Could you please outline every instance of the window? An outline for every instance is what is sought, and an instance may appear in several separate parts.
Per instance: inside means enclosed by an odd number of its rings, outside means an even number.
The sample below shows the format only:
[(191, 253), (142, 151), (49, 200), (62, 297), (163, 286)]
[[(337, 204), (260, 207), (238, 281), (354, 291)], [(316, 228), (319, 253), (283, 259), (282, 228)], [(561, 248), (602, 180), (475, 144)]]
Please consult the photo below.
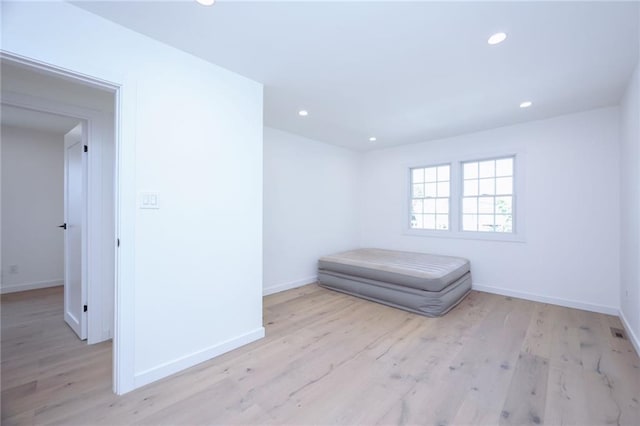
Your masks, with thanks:
[(526, 241), (526, 225), (523, 213), (524, 186), (522, 180), (514, 175), (524, 174), (525, 160), (525, 153), (521, 151), (460, 159), (443, 158), (434, 160), (435, 165), (412, 167), (408, 169), (410, 176), (403, 216), (405, 225), (404, 233), (407, 235), (442, 238), (452, 238), (520, 242)]
[(487, 160), (466, 162), (462, 163), (463, 192), (462, 197), (462, 231), (513, 233), (514, 205), (513, 201), (514, 195), (514, 157), (506, 157)]
[(410, 227), (413, 229), (444, 230), (449, 230), (450, 185), (450, 165), (443, 165), (410, 169), (411, 179), (411, 196)]

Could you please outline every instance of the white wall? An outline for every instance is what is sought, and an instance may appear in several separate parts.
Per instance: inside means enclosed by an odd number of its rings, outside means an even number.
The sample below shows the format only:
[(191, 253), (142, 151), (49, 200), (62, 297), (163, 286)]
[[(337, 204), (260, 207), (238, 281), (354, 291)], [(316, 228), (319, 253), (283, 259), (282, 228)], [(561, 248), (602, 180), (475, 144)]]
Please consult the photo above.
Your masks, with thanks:
[(360, 155), (352, 151), (301, 137), (287, 132), (264, 127), (264, 238), (263, 271), (264, 293), (269, 294), (313, 282), (317, 276), (317, 261), (320, 256), (354, 248), (358, 246), (357, 196), (358, 192), (357, 183)]
[[(619, 174), (618, 108), (609, 108), (533, 122), (436, 141), (371, 152), (364, 156), (361, 180), (361, 245), (462, 256), (471, 259), (474, 284), (491, 291), (615, 314), (618, 310), (620, 269), (619, 264)], [(526, 230), (525, 242), (504, 242), (409, 236), (404, 234), (407, 178), (408, 165), (431, 164), (435, 161), (481, 158), (514, 151), (524, 152), (525, 169), (523, 178)]]
[[(121, 240), (117, 302), (118, 321), (115, 351), (118, 392), (125, 392), (263, 336), (262, 313), (262, 85), (126, 29), (68, 4), (67, 3), (2, 3), (2, 47), (7, 51), (116, 83), (120, 85), (119, 236)], [(159, 191), (161, 208), (157, 210), (138, 210), (137, 200), (143, 191)]]
[[(1, 287), (2, 293), (54, 286), (63, 284), (64, 262), (63, 251), (64, 243), (62, 230), (57, 227), (63, 222), (63, 188), (64, 152), (63, 135), (23, 128), (3, 126), (1, 130), (1, 150), (2, 172), (1, 180), (2, 214), (2, 274)], [(17, 265), (17, 273), (10, 273), (10, 265)]]
[(621, 314), (637, 348), (640, 353), (640, 203), (640, 62), (630, 81), (621, 105), (621, 139), (622, 143), (621, 156), (621, 202), (620, 206), (621, 216)]

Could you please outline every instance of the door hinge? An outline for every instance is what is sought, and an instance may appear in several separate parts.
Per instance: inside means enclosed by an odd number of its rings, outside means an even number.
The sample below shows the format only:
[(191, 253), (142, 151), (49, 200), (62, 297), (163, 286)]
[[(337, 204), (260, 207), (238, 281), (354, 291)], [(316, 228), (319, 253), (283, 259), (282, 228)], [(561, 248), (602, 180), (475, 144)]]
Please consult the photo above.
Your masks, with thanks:
[(89, 307), (85, 304), (83, 307), (83, 312), (87, 312), (88, 308)]
[(85, 153), (88, 152), (88, 146), (86, 145), (84, 145), (84, 151)]
[(120, 241), (118, 237), (117, 240), (117, 247), (120, 247)]

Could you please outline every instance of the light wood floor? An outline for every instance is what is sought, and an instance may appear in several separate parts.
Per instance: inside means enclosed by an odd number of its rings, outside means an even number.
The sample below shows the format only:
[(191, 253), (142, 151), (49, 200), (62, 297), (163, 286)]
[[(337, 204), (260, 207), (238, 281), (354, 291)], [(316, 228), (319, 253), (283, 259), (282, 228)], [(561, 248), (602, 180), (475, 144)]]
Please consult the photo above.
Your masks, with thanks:
[(429, 319), (310, 285), (265, 298), (264, 322), (268, 337), (119, 398), (111, 393), (111, 343), (87, 346), (79, 342), (63, 322), (61, 289), (41, 290), (2, 296), (2, 424), (240, 424), (421, 424), (438, 425), (471, 424), (574, 424), (578, 425), (615, 424), (640, 425), (640, 361), (628, 341), (613, 337), (608, 327), (621, 327), (618, 318), (473, 291), (462, 303), (443, 318)]

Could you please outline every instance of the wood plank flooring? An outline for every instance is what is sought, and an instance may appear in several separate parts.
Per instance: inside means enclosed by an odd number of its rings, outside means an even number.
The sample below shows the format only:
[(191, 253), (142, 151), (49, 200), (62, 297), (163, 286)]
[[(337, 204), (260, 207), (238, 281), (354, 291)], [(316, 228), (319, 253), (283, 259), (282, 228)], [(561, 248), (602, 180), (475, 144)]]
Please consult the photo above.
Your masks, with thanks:
[(623, 327), (615, 317), (473, 291), (460, 305), (442, 318), (430, 319), (311, 285), (265, 297), (264, 308), (266, 338), (121, 397), (111, 394), (111, 343), (85, 346), (63, 322), (61, 288), (45, 289), (2, 296), (1, 377), (2, 425), (58, 424), (99, 425), (147, 424), (152, 425), (240, 424), (336, 424), (519, 425), (523, 424), (640, 425), (640, 360), (629, 342), (613, 337), (608, 327)]

